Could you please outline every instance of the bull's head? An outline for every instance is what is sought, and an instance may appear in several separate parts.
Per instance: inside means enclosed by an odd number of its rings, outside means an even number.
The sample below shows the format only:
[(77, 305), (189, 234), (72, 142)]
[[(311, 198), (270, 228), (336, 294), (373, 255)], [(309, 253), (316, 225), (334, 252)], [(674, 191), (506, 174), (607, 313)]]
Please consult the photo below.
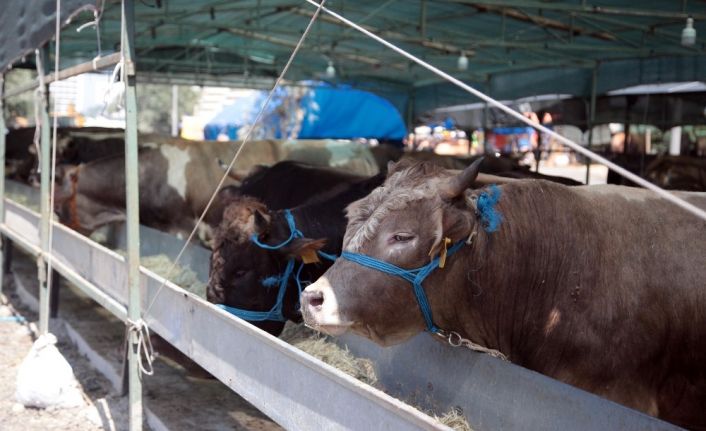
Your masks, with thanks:
[[(374, 191), (367, 197), (351, 204), (347, 209), (348, 223), (343, 245), (344, 251), (365, 255), (405, 269), (414, 269), (425, 265), (442, 250), (448, 237), (455, 243), (469, 237), (477, 222), (473, 207), (476, 191), (467, 190), (477, 176), (481, 159), (459, 173), (453, 173), (423, 163), (411, 166), (393, 167), (384, 185)], [(333, 335), (338, 335), (351, 330), (383, 345), (399, 343), (424, 329), (425, 323), (409, 282), (401, 278), (340, 258), (325, 274), (303, 292), (301, 302), (304, 320), (310, 326)], [(445, 269), (437, 269), (423, 282), (432, 310), (453, 308), (453, 298), (444, 295), (444, 278), (462, 272), (462, 256), (467, 251), (462, 248), (446, 265)]]
[[(209, 283), (207, 290), (207, 299), (211, 302), (249, 311), (264, 312), (271, 310), (277, 301), (279, 282), (272, 281), (284, 272), (288, 259), (299, 257), (323, 246), (323, 242), (305, 238), (297, 238), (278, 250), (263, 249), (252, 242), (251, 238), (256, 235), (261, 243), (278, 244), (290, 236), (286, 221), (279, 219), (280, 214), (269, 210), (264, 204), (253, 198), (241, 197), (236, 199), (227, 206), (223, 214), (223, 218), (215, 233), (213, 252), (211, 257)], [(298, 309), (298, 288), (289, 279), (283, 303), (282, 311), (285, 318), (295, 321), (301, 321), (301, 315)], [(267, 320), (259, 322), (250, 322), (273, 335), (280, 335), (285, 322)]]

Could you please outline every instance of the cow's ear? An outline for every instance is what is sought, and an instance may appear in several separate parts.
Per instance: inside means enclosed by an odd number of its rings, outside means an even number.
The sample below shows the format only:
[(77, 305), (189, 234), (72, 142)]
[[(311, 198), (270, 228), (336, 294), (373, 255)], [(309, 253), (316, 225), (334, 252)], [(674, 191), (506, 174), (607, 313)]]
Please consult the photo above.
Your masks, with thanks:
[(473, 184), (479, 172), (483, 157), (480, 157), (460, 173), (441, 182), (439, 189), (440, 196), (445, 200), (451, 200), (461, 196), (462, 193)]
[(306, 263), (318, 262), (319, 261), (317, 252), (322, 249), (326, 242), (326, 239), (297, 238), (281, 250), (290, 257), (302, 260)]
[(260, 209), (256, 209), (253, 214), (255, 231), (259, 233), (265, 232), (269, 229), (270, 221), (270, 215), (266, 212)]

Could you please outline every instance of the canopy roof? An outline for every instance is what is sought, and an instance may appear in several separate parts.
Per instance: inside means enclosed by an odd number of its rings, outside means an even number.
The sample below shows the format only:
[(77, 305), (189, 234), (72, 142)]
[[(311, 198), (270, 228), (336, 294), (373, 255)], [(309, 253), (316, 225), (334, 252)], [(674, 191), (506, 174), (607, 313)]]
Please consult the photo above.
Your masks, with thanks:
[[(706, 8), (698, 1), (650, 0), (635, 2), (631, 0), (498, 0), (494, 1), (452, 0), (330, 0), (328, 7), (497, 98), (512, 99), (535, 94), (560, 93), (587, 97), (590, 93), (595, 69), (598, 94), (638, 84), (698, 80), (706, 76), (705, 36), (706, 32)], [(161, 82), (232, 83), (250, 87), (267, 86), (280, 71), (316, 8), (302, 0), (143, 0), (136, 3), (137, 61), (140, 79)], [(325, 78), (324, 72), (330, 60), (336, 68), (335, 82), (343, 82), (374, 91), (390, 99), (405, 114), (407, 100), (413, 100), (413, 113), (421, 113), (440, 106), (472, 103), (475, 99), (329, 16), (322, 14), (288, 75), (290, 81)], [(0, 71), (52, 35), (55, 0), (6, 0), (0, 30)], [(62, 59), (66, 66), (94, 58), (98, 53), (95, 28), (75, 29), (93, 19), (92, 12), (79, 13), (62, 34)], [(120, 32), (120, 1), (107, 0), (100, 24), (102, 54), (117, 50)], [(682, 47), (679, 40), (688, 15), (693, 16), (698, 39), (693, 47)], [(63, 0), (67, 13), (86, 3), (100, 9), (101, 0)], [(467, 55), (470, 64), (465, 72), (456, 69), (460, 53)]]

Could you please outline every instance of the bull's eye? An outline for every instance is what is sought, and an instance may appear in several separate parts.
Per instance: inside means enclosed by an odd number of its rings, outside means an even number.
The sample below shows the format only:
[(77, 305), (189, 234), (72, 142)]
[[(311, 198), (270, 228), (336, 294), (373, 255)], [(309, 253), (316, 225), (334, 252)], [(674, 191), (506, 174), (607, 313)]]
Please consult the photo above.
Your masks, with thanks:
[(401, 234), (396, 234), (393, 236), (393, 240), (397, 242), (407, 242), (411, 241), (414, 237), (413, 235), (409, 234), (403, 234), (399, 233)]
[(244, 276), (246, 274), (246, 270), (237, 270), (236, 272), (235, 270), (234, 276), (239, 278)]

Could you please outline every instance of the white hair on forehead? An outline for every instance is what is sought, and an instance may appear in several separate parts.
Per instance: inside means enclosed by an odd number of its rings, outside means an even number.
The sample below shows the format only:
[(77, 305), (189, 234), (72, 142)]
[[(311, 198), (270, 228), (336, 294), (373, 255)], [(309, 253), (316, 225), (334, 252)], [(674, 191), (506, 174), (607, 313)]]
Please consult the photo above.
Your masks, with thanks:
[(392, 175), (383, 186), (376, 189), (367, 197), (352, 204), (348, 207), (347, 212), (349, 223), (344, 239), (344, 250), (354, 252), (359, 252), (364, 244), (374, 238), (382, 221), (393, 211), (404, 209), (413, 202), (433, 198), (438, 196), (437, 190), (438, 178), (424, 178), (424, 182), (414, 181), (418, 184), (411, 184), (407, 181), (410, 168)]

